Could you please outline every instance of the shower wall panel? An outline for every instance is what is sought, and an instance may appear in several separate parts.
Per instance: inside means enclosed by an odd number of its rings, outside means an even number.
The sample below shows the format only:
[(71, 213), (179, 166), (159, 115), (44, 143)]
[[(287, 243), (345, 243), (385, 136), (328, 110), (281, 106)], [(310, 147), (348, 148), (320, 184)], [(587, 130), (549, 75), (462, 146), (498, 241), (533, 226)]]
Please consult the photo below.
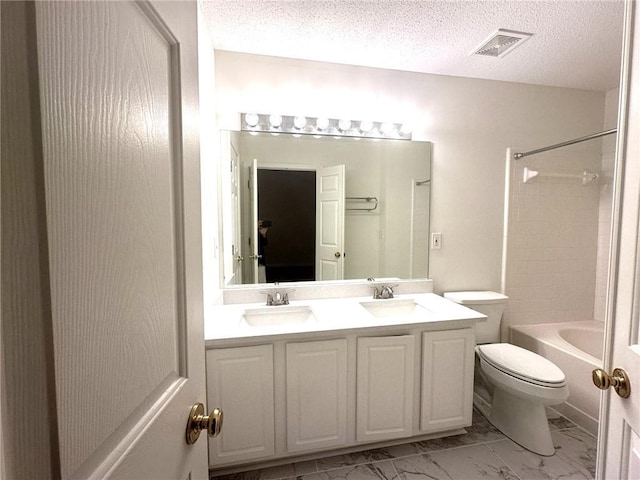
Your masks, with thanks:
[(509, 325), (531, 324), (593, 319), (594, 314), (600, 190), (599, 180), (584, 186), (580, 179), (537, 177), (527, 183), (523, 183), (523, 169), (527, 167), (542, 172), (575, 174), (587, 170), (599, 173), (601, 161), (601, 141), (595, 140), (511, 162), (507, 240), (507, 254), (505, 288), (510, 300), (503, 324), (503, 336)]

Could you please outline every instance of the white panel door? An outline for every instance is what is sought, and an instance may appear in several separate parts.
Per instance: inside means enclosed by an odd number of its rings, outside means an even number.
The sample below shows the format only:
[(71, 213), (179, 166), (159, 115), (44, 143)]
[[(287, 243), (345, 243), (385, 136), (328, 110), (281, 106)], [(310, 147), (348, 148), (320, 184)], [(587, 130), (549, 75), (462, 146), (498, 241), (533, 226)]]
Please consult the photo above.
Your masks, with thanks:
[(240, 193), (241, 221), (241, 235), (242, 241), (241, 248), (238, 254), (245, 258), (242, 262), (243, 280), (244, 284), (249, 284), (256, 283), (258, 278), (257, 261), (253, 259), (252, 255), (257, 255), (258, 251), (257, 237), (258, 233), (257, 226), (257, 191), (255, 187), (257, 180), (257, 159), (251, 161), (241, 161), (240, 182), (242, 186)]
[(471, 425), (473, 397), (474, 353), (475, 339), (472, 328), (454, 330), (427, 332), (423, 332), (422, 378), (421, 395), (421, 408), (420, 429), (425, 432), (439, 431)]
[(221, 196), (220, 195), (222, 226), (222, 238), (223, 246), (222, 250), (224, 271), (223, 285), (233, 285), (242, 284), (243, 275), (242, 246), (241, 199), (240, 164), (239, 155), (229, 132), (224, 130), (221, 134), (220, 153), (221, 157), (220, 166)]
[(296, 452), (345, 445), (347, 435), (347, 342), (343, 339), (337, 340), (299, 343), (290, 343), (286, 345), (286, 387), (287, 409), (287, 448), (289, 452)]
[(378, 441), (412, 436), (413, 414), (415, 347), (415, 337), (411, 335), (357, 338), (357, 371), (356, 406), (357, 412), (356, 433), (358, 441)]
[(205, 401), (203, 327), (196, 3), (149, 2), (36, 2), (36, 10), (48, 254), (48, 267), (54, 359), (57, 420), (61, 478), (203, 478), (207, 476), (206, 436), (190, 447), (185, 440), (186, 419), (193, 403)]
[(207, 350), (206, 354), (207, 370), (207, 395), (209, 402), (221, 408), (224, 412), (224, 430), (216, 441), (209, 442), (210, 462), (212, 467), (270, 456), (274, 454), (274, 398), (273, 345), (268, 345), (248, 347)]
[(259, 283), (259, 240), (258, 235), (260, 235), (258, 231), (258, 168), (257, 159), (253, 159), (250, 169), (250, 212), (251, 224), (249, 230), (249, 238), (250, 244), (249, 249), (250, 253), (247, 262), (249, 269), (248, 281), (252, 283)]
[(640, 478), (640, 272), (640, 52), (640, 26), (638, 18), (640, 14), (637, 2), (628, 2), (626, 6), (627, 33), (623, 58), (630, 54), (628, 68), (623, 76), (622, 99), (617, 151), (621, 168), (616, 167), (616, 175), (622, 185), (621, 205), (614, 208), (614, 225), (619, 225), (617, 232), (617, 253), (614, 240), (614, 257), (616, 261), (616, 273), (610, 294), (612, 298), (614, 315), (613, 328), (607, 338), (605, 369), (610, 374), (614, 368), (623, 368), (630, 377), (631, 389), (629, 398), (618, 397), (612, 386), (603, 396), (603, 406), (601, 410), (598, 453), (598, 473), (600, 478)]
[[(243, 284), (242, 273), (244, 260), (241, 254), (242, 246), (241, 223), (241, 199), (240, 168), (240, 158), (234, 144), (230, 142), (230, 170), (233, 223), (233, 229), (232, 240), (233, 238), (232, 254), (237, 257), (234, 263), (234, 279), (233, 284)], [(238, 256), (241, 256), (238, 262)]]
[(345, 203), (345, 165), (340, 165), (317, 169), (316, 179), (316, 261), (316, 280), (335, 280), (344, 279), (344, 225)]

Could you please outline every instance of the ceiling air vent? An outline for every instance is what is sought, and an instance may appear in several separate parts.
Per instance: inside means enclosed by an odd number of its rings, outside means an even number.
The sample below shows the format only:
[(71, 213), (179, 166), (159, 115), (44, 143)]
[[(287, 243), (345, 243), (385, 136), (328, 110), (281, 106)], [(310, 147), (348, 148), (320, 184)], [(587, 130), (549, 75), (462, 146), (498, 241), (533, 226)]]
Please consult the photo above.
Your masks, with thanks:
[(528, 33), (512, 31), (504, 29), (500, 29), (495, 32), (470, 54), (473, 55), (481, 55), (495, 57), (503, 57), (532, 36), (532, 34)]

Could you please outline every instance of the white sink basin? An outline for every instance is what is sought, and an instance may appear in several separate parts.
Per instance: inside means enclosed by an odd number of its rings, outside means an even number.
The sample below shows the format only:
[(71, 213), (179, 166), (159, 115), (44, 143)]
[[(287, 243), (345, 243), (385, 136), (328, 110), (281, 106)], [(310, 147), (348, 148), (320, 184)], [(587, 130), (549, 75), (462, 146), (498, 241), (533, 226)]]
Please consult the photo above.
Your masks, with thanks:
[(249, 326), (257, 327), (264, 326), (273, 326), (300, 323), (315, 321), (315, 317), (311, 309), (307, 306), (296, 306), (285, 305), (281, 306), (270, 306), (259, 308), (248, 309), (244, 311), (242, 318)]
[(427, 311), (424, 307), (418, 304), (412, 299), (403, 299), (394, 298), (390, 299), (379, 299), (359, 303), (370, 313), (376, 317), (396, 317), (400, 316), (413, 315), (418, 313)]

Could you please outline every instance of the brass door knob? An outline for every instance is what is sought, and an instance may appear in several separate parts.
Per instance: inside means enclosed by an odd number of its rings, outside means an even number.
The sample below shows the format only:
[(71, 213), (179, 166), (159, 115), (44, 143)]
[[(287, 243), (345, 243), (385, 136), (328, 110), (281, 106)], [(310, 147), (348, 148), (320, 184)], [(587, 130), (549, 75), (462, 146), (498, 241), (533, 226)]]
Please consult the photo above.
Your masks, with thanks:
[(253, 254), (248, 257), (252, 260), (261, 259), (262, 257), (262, 255), (259, 255)]
[(186, 441), (189, 446), (195, 443), (199, 437), (201, 431), (205, 429), (210, 437), (216, 437), (221, 431), (223, 420), (223, 414), (222, 410), (218, 408), (214, 408), (212, 412), (208, 415), (204, 415), (205, 411), (203, 403), (196, 403), (191, 409), (188, 419), (186, 433)]
[(242, 262), (244, 259), (244, 257), (239, 255), (237, 256), (236, 257), (237, 262)]
[(339, 252), (335, 252), (334, 256), (337, 258), (340, 258), (341, 257), (341, 253)]
[(592, 372), (592, 380), (595, 386), (601, 390), (605, 390), (612, 386), (618, 395), (623, 398), (629, 398), (631, 388), (629, 378), (626, 372), (620, 368), (615, 368), (610, 375), (601, 369), (594, 369)]

